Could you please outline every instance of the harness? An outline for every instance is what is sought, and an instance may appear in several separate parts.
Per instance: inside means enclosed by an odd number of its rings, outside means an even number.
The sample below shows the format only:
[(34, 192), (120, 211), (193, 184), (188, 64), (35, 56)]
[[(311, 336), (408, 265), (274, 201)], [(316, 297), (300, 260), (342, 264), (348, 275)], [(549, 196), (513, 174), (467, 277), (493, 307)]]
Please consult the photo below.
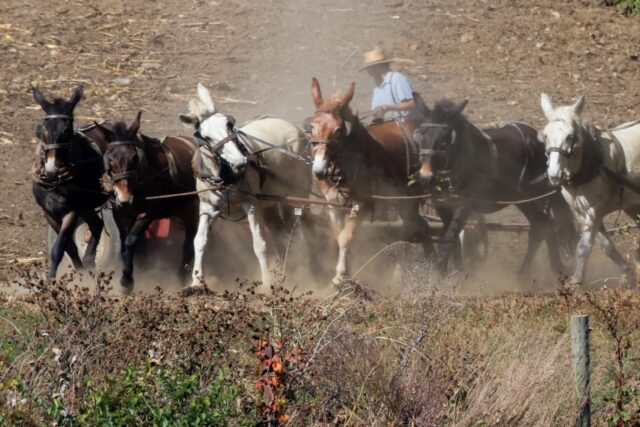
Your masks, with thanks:
[[(618, 139), (613, 133), (613, 131), (621, 130), (639, 124), (640, 120), (614, 128), (611, 130), (603, 130), (592, 126), (582, 125), (580, 128), (583, 139), (583, 148), (581, 167), (579, 171), (567, 180), (566, 185), (578, 186), (588, 183), (600, 175), (604, 175), (620, 186), (625, 187), (631, 190), (636, 194), (640, 194), (640, 185), (629, 180), (626, 176), (627, 172), (624, 163), (620, 163), (618, 156), (623, 152), (622, 145)], [(613, 143), (615, 147), (615, 159), (618, 164), (618, 170), (616, 171), (604, 164), (604, 151), (602, 145), (607, 139)], [(575, 131), (570, 146), (566, 150), (561, 147), (548, 147), (546, 151), (549, 153), (556, 152), (566, 158), (571, 158), (574, 153), (574, 148), (578, 141), (578, 135)], [(575, 121), (572, 126), (577, 127)]]
[[(47, 187), (49, 191), (53, 190), (62, 184), (73, 180), (75, 177), (74, 171), (76, 171), (79, 165), (96, 159), (102, 157), (103, 153), (99, 146), (82, 132), (87, 129), (79, 129), (73, 132), (72, 138), (65, 142), (50, 144), (41, 143), (40, 164), (44, 162), (44, 155), (49, 151), (60, 149), (65, 149), (69, 151), (67, 162), (64, 168), (61, 168), (55, 179), (48, 178), (42, 174), (41, 169), (35, 167), (33, 171), (33, 179), (41, 185)], [(87, 145), (89, 145), (97, 156), (86, 159), (74, 161), (73, 157), (71, 153), (73, 146), (73, 138), (78, 137), (84, 139)], [(73, 122), (73, 116), (62, 114), (49, 114), (44, 116), (43, 120), (59, 119), (68, 120)]]

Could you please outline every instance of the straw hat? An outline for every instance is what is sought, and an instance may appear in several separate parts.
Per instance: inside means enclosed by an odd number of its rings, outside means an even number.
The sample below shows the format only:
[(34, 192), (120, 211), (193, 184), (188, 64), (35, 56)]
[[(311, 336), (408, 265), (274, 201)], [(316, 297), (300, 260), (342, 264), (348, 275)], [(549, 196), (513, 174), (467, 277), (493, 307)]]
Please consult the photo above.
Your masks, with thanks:
[(388, 58), (383, 50), (379, 49), (375, 49), (370, 51), (369, 51), (364, 54), (364, 65), (360, 69), (360, 71), (364, 70), (369, 67), (379, 64), (382, 64), (394, 62), (394, 59)]

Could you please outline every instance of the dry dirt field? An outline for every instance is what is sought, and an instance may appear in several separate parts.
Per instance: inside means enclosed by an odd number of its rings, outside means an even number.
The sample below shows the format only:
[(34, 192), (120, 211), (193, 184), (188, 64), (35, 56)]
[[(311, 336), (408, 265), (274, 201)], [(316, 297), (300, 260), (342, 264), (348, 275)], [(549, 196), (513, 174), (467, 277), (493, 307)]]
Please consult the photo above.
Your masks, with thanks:
[[(341, 89), (352, 80), (358, 82), (353, 105), (361, 111), (367, 110), (372, 83), (358, 68), (364, 51), (379, 45), (404, 61), (398, 66), (409, 75), (428, 103), (444, 97), (456, 100), (471, 99), (466, 112), (474, 123), (484, 125), (518, 120), (542, 125), (538, 94), (544, 90), (559, 102), (568, 102), (583, 94), (588, 97), (587, 118), (604, 127), (637, 118), (640, 99), (638, 48), (640, 40), (640, 22), (602, 7), (598, 1), (435, 1), (399, 0), (342, 2), (329, 0), (321, 2), (272, 0), (263, 2), (200, 0), (181, 2), (171, 0), (126, 2), (120, 0), (88, 2), (61, 1), (44, 7), (42, 2), (5, 0), (0, 6), (0, 82), (0, 193), (0, 262), (4, 269), (11, 261), (45, 257), (44, 222), (30, 192), (30, 165), (35, 145), (34, 128), (41, 114), (30, 94), (30, 85), (37, 85), (47, 93), (67, 96), (77, 84), (85, 85), (85, 97), (76, 111), (80, 122), (105, 119), (131, 119), (138, 110), (144, 111), (142, 130), (151, 136), (186, 133), (176, 116), (184, 111), (198, 81), (209, 85), (220, 107), (236, 116), (240, 122), (263, 114), (277, 115), (299, 123), (313, 111), (309, 90), (311, 76), (318, 76), (325, 93)], [(522, 256), (525, 236), (495, 235), (492, 239), (493, 264), (516, 266)], [(521, 222), (523, 218), (513, 209), (488, 219)], [(602, 262), (604, 269), (612, 269), (608, 261)], [(541, 269), (546, 269), (547, 262), (541, 257)], [(493, 266), (489, 278), (495, 277)]]

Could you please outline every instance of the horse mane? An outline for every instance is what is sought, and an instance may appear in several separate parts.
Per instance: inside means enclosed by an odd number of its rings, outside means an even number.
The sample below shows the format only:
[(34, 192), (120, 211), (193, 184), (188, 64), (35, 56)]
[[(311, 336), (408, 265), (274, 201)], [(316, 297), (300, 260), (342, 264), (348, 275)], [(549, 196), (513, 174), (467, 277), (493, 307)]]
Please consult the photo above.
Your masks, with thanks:
[[(431, 119), (435, 122), (441, 122), (446, 121), (446, 116), (456, 105), (454, 102), (448, 99), (441, 99), (436, 102), (433, 110), (431, 115)], [(463, 116), (461, 113), (460, 115), (462, 118)]]
[(69, 101), (63, 98), (59, 97), (57, 97), (51, 102), (50, 103), (51, 107), (54, 111), (70, 113), (71, 112), (70, 110)]
[(130, 139), (131, 135), (129, 134), (129, 130), (127, 125), (125, 122), (119, 121), (115, 123), (114, 123), (112, 127), (112, 131), (114, 135), (116, 141), (126, 141)]

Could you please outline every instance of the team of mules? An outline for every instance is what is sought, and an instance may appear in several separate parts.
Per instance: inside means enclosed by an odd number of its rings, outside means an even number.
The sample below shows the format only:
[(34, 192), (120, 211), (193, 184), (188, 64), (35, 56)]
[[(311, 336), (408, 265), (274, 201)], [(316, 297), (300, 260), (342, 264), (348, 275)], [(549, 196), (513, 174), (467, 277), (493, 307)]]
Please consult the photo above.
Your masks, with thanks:
[[(210, 92), (201, 84), (181, 121), (194, 127), (193, 138), (167, 137), (160, 141), (140, 133), (140, 113), (130, 126), (122, 122), (93, 124), (85, 128), (74, 127), (73, 111), (82, 96), (82, 87), (76, 89), (69, 100), (58, 98), (50, 102), (35, 88), (34, 97), (46, 114), (35, 133), (42, 142), (36, 154), (33, 193), (58, 237), (52, 248), (48, 277), (54, 278), (65, 251), (76, 268), (94, 267), (96, 250), (103, 226), (98, 211), (110, 200), (121, 241), (122, 269), (121, 284), (127, 293), (134, 286), (133, 262), (136, 245), (153, 220), (174, 217), (184, 226), (185, 236), (179, 272), (184, 281), (191, 270), (191, 287), (205, 286), (204, 252), (211, 224), (219, 218), (247, 218), (264, 286), (273, 282), (266, 243), (271, 240), (282, 255), (296, 215), (300, 215), (301, 235), (309, 244), (309, 264), (315, 272), (314, 227), (304, 207), (319, 203), (328, 213), (338, 250), (334, 282), (349, 277), (350, 246), (362, 221), (392, 207), (402, 220), (403, 232), (398, 239), (422, 244), (426, 262), (432, 262), (441, 275), (461, 266), (459, 238), (468, 218), (515, 205), (530, 223), (527, 251), (519, 272), (528, 273), (538, 247), (545, 241), (553, 270), (563, 271), (560, 249), (577, 242), (574, 282), (583, 281), (586, 262), (594, 240), (628, 276), (636, 272), (613, 246), (603, 224), (604, 214), (621, 209), (638, 222), (640, 205), (640, 123), (628, 123), (608, 132), (581, 122), (584, 97), (571, 106), (554, 108), (548, 96), (542, 95), (542, 109), (549, 122), (541, 132), (524, 123), (511, 123), (499, 128), (479, 129), (462, 115), (467, 102), (438, 101), (431, 110), (417, 93), (413, 99), (424, 120), (420, 123), (405, 119), (365, 125), (349, 106), (356, 87), (352, 83), (343, 94), (323, 98), (318, 81), (313, 78), (311, 92), (316, 112), (304, 122), (303, 130), (280, 118), (262, 117), (237, 127), (233, 117), (217, 110)], [(443, 224), (437, 251), (423, 209), (426, 202), (434, 207)], [(80, 219), (86, 222), (91, 235), (83, 261), (71, 236)], [(582, 228), (579, 240), (575, 233), (573, 215)]]

